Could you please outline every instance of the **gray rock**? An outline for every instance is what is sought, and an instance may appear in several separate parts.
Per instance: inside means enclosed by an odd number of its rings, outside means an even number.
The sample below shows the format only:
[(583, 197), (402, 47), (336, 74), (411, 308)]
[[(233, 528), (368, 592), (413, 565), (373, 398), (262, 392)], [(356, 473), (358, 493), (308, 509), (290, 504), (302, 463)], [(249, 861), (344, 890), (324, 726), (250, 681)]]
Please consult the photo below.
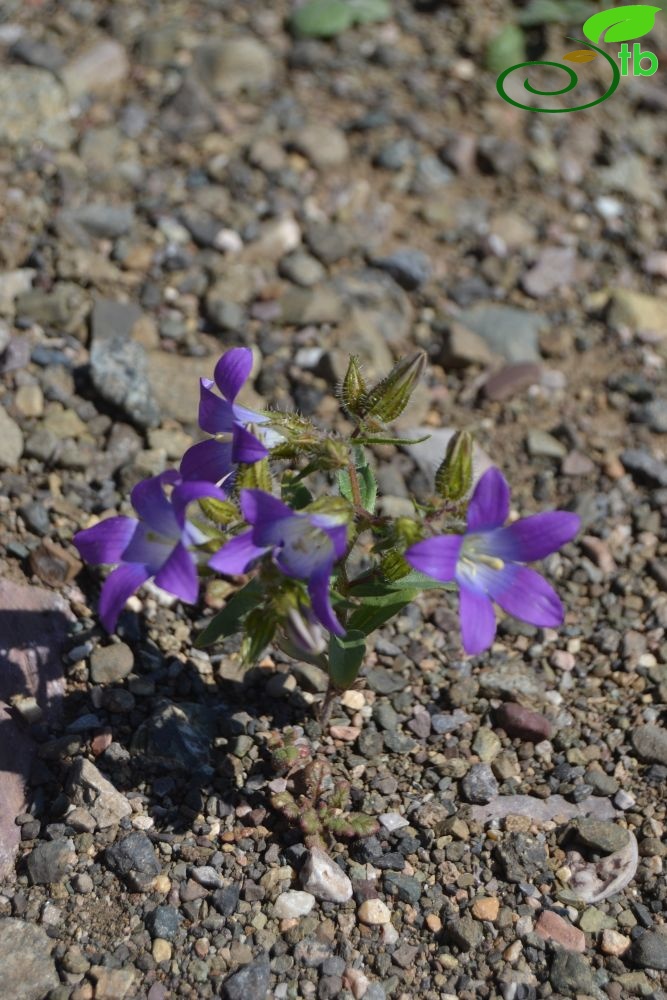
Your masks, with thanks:
[(497, 402), (501, 402), (511, 398), (533, 385), (539, 383), (541, 374), (540, 368), (535, 362), (520, 362), (506, 365), (497, 372), (489, 376), (483, 384), (483, 393), (486, 398)]
[(648, 425), (651, 430), (657, 433), (667, 433), (667, 399), (658, 398), (649, 402), (634, 412), (635, 419)]
[(85, 318), (89, 309), (88, 299), (84, 291), (76, 284), (69, 282), (57, 282), (49, 293), (39, 289), (32, 289), (16, 299), (16, 315), (24, 319), (29, 319), (48, 329), (53, 328), (60, 334), (74, 331)]
[(20, 428), (0, 405), (0, 468), (12, 468), (17, 466), (23, 452), (24, 444), (23, 434)]
[(621, 453), (620, 458), (624, 466), (638, 483), (652, 487), (667, 487), (667, 463), (656, 458), (647, 451), (640, 449), (627, 449)]
[(494, 355), (487, 343), (481, 336), (452, 318), (448, 321), (442, 336), (442, 348), (440, 356), (440, 362), (446, 369), (460, 369), (472, 365), (490, 365), (494, 360)]
[(329, 265), (334, 264), (351, 253), (354, 247), (354, 240), (351, 235), (349, 228), (339, 224), (315, 221), (307, 225), (305, 235), (307, 244), (314, 255), (322, 264)]
[(538, 298), (546, 297), (559, 288), (569, 286), (574, 280), (576, 261), (576, 250), (572, 247), (548, 247), (541, 250), (537, 261), (533, 267), (523, 276), (522, 283), (524, 290), (533, 297)]
[(311, 124), (306, 126), (292, 137), (291, 145), (305, 156), (313, 166), (320, 170), (325, 170), (343, 165), (348, 160), (349, 152), (347, 140), (344, 133), (338, 128), (323, 124)]
[(543, 840), (533, 838), (521, 833), (508, 833), (495, 848), (495, 854), (508, 881), (514, 883), (527, 882), (539, 877), (548, 869), (548, 860)]
[(485, 804), (493, 800), (498, 795), (498, 784), (489, 765), (481, 762), (472, 766), (461, 782), (461, 791), (466, 801), (475, 804)]
[(270, 980), (270, 968), (268, 955), (264, 951), (251, 962), (229, 977), (222, 986), (222, 996), (228, 1000), (265, 1000), (268, 992)]
[(145, 924), (152, 938), (160, 938), (170, 941), (174, 939), (182, 921), (182, 916), (178, 910), (173, 906), (160, 904), (145, 917)]
[(96, 389), (105, 400), (123, 411), (131, 422), (141, 427), (155, 427), (160, 421), (160, 412), (153, 395), (149, 375), (149, 364), (146, 352), (140, 344), (130, 339), (132, 331), (142, 314), (137, 306), (100, 299), (95, 302), (92, 317), (92, 344), (90, 356), (91, 378)]
[(646, 931), (634, 940), (631, 953), (634, 963), (642, 968), (646, 968), (661, 971), (667, 971), (667, 935), (658, 931)]
[(322, 281), (326, 274), (325, 270), (317, 259), (309, 254), (301, 251), (297, 251), (281, 259), (279, 267), (279, 271), (282, 276), (295, 284), (305, 288), (311, 287)]
[(400, 286), (408, 291), (413, 291), (427, 283), (431, 276), (432, 266), (429, 258), (424, 252), (409, 248), (401, 248), (387, 256), (373, 259), (372, 265), (388, 273)]
[(5, 996), (14, 1000), (42, 1000), (50, 991), (58, 987), (60, 981), (51, 954), (54, 943), (41, 927), (13, 918), (2, 918), (0, 922), (0, 979)]
[(177, 705), (166, 701), (158, 703), (151, 717), (138, 728), (132, 740), (132, 751), (144, 753), (153, 766), (160, 764), (164, 767), (182, 772), (192, 772), (208, 765), (210, 743), (216, 734), (215, 716), (211, 709), (201, 704), (182, 702)]
[(490, 303), (479, 303), (465, 310), (457, 317), (458, 321), (481, 336), (493, 352), (512, 362), (538, 361), (540, 357), (538, 344), (539, 334), (547, 329), (547, 321), (543, 316), (510, 306)]
[(435, 155), (427, 155), (419, 158), (416, 164), (410, 187), (410, 192), (417, 195), (425, 195), (437, 193), (450, 184), (456, 175)]
[(160, 873), (161, 867), (150, 839), (144, 832), (137, 831), (131, 833), (115, 844), (108, 848), (105, 853), (105, 860), (109, 869), (120, 878), (126, 881), (131, 889), (138, 891), (149, 888), (153, 881), (154, 877)]
[(280, 299), (280, 320), (288, 325), (303, 326), (311, 324), (318, 325), (327, 323), (336, 324), (342, 320), (344, 312), (344, 305), (341, 298), (332, 286), (326, 284), (308, 288), (292, 288)]
[(573, 951), (558, 949), (551, 966), (550, 981), (554, 990), (572, 998), (578, 994), (595, 995), (595, 979), (592, 967), (589, 962), (583, 955)]
[(629, 837), (628, 830), (616, 824), (588, 818), (578, 820), (576, 827), (577, 839), (583, 844), (599, 853), (608, 854), (619, 851), (627, 846)]
[(134, 664), (134, 656), (130, 647), (124, 643), (117, 643), (103, 647), (99, 647), (92, 652), (90, 663), (90, 675), (93, 682), (97, 684), (108, 684), (121, 681), (132, 671)]
[(388, 893), (395, 894), (399, 900), (415, 905), (419, 902), (422, 892), (422, 886), (418, 879), (400, 872), (391, 871), (387, 871), (384, 876), (384, 884)]
[(352, 897), (352, 885), (349, 878), (330, 856), (316, 846), (309, 851), (307, 859), (300, 872), (300, 878), (304, 890), (310, 893), (318, 899), (329, 902), (344, 903)]
[(379, 166), (385, 169), (393, 171), (400, 171), (412, 162), (415, 154), (415, 146), (413, 140), (406, 138), (402, 138), (390, 142), (383, 146), (376, 155), (374, 162)]
[(122, 45), (113, 38), (100, 38), (70, 60), (60, 73), (70, 98), (77, 98), (89, 93), (98, 93), (103, 94), (121, 84), (128, 75), (130, 68), (128, 57)]
[(152, 394), (161, 413), (187, 425), (196, 425), (199, 402), (199, 377), (204, 376), (212, 377), (214, 364), (217, 359), (184, 357), (158, 350), (151, 350), (148, 355), (148, 380)]
[(193, 65), (195, 75), (214, 94), (222, 96), (234, 96), (244, 91), (253, 92), (266, 89), (272, 84), (275, 71), (275, 60), (269, 48), (251, 36), (238, 36), (222, 40), (211, 40), (204, 43), (195, 50)]
[(60, 838), (55, 840), (39, 843), (26, 858), (26, 866), (31, 883), (38, 885), (46, 885), (61, 882), (69, 872), (76, 859), (73, 840), (67, 838)]
[[(30, 291), (32, 287), (33, 280), (37, 273), (35, 269), (29, 268), (20, 268), (0, 274), (0, 315), (4, 316), (13, 317), (15, 312), (14, 303), (17, 297)], [(5, 350), (9, 342), (9, 330), (3, 323), (0, 329), (0, 354)]]
[(467, 914), (462, 917), (447, 921), (444, 930), (445, 937), (458, 948), (463, 951), (467, 952), (477, 948), (481, 945), (484, 934), (481, 922), (475, 920), (471, 915)]
[(91, 203), (63, 213), (66, 219), (71, 219), (76, 225), (80, 226), (91, 236), (95, 238), (102, 238), (115, 239), (130, 232), (135, 222), (135, 216), (133, 208), (129, 205), (117, 205), (101, 203)]
[(69, 108), (64, 89), (47, 70), (28, 67), (4, 65), (0, 74), (0, 145), (20, 146), (38, 141), (57, 149), (66, 149), (71, 142), (74, 134), (68, 124)]
[(646, 725), (638, 728), (632, 734), (632, 744), (639, 757), (645, 761), (667, 765), (667, 730), (656, 725)]
[(61, 49), (51, 43), (39, 41), (24, 34), (11, 48), (11, 54), (13, 58), (28, 65), (47, 70), (55, 75), (65, 62), (65, 57)]
[(537, 429), (529, 429), (526, 444), (528, 454), (533, 457), (563, 458), (567, 451), (565, 446), (556, 438), (552, 435), (544, 431)]
[(92, 816), (99, 829), (104, 829), (119, 823), (122, 818), (131, 815), (132, 809), (129, 800), (116, 789), (111, 782), (106, 779), (92, 762), (83, 757), (79, 757), (72, 764), (67, 776), (66, 790), (75, 805), (85, 806)]
[(398, 673), (390, 671), (383, 667), (373, 667), (366, 673), (366, 681), (371, 690), (384, 695), (395, 693), (404, 689), (407, 683), (407, 679)]

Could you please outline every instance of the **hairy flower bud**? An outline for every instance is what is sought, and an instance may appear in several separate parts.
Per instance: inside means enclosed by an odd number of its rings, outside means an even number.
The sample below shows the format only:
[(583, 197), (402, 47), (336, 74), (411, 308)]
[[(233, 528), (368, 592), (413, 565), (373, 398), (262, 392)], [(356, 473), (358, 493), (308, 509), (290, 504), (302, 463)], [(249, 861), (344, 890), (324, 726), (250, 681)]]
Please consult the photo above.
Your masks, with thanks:
[(438, 494), (445, 500), (456, 502), (463, 500), (468, 494), (472, 486), (473, 472), (473, 439), (470, 433), (466, 431), (461, 431), (454, 434), (448, 443), (444, 459), (437, 471), (435, 477), (435, 487)]
[(366, 383), (362, 373), (358, 356), (351, 355), (348, 366), (339, 391), (339, 397), (342, 403), (351, 414), (359, 416), (363, 415), (364, 409), (364, 401), (367, 390)]
[(367, 417), (373, 417), (385, 423), (395, 420), (403, 411), (407, 405), (426, 364), (426, 355), (423, 351), (419, 351), (409, 357), (401, 360), (392, 368), (391, 372), (366, 394), (364, 402), (363, 415)]

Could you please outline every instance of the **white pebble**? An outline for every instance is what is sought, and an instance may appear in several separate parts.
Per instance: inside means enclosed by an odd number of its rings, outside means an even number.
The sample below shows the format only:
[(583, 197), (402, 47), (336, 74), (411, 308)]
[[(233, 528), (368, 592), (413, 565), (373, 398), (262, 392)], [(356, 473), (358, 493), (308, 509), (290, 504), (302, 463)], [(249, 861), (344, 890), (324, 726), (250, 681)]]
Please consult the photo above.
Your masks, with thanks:
[(290, 890), (282, 893), (278, 896), (274, 904), (274, 915), (278, 918), (297, 918), (309, 914), (313, 908), (315, 902), (315, 898), (311, 893), (297, 890)]

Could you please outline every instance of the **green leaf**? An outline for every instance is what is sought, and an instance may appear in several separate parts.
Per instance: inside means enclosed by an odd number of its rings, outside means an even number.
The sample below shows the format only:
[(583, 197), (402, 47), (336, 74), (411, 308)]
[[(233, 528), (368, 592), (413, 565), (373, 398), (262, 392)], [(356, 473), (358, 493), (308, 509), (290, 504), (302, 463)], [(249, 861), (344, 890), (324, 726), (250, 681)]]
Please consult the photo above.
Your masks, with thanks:
[(351, 628), (362, 631), (367, 636), (390, 620), (411, 602), (403, 597), (397, 600), (394, 594), (394, 602), (382, 605), (363, 605), (355, 609), (348, 619), (348, 623)]
[(199, 499), (198, 503), (204, 514), (212, 521), (217, 524), (224, 526), (240, 517), (239, 511), (235, 504), (229, 501), (225, 501), (214, 498), (205, 497)]
[(443, 582), (436, 580), (417, 571), (413, 570), (403, 577), (389, 584), (390, 588), (396, 591), (417, 588), (421, 591), (426, 590), (444, 590), (456, 592), (458, 588), (454, 582)]
[(329, 798), (328, 804), (330, 807), (343, 810), (348, 806), (350, 798), (350, 783), (347, 781), (339, 781), (336, 785)]
[(271, 800), (272, 807), (282, 813), (289, 821), (295, 821), (299, 819), (300, 815), (300, 809), (290, 792), (284, 791), (272, 795)]
[(355, 439), (361, 445), (387, 445), (404, 446), (420, 444), (430, 439), (431, 435), (426, 435), (416, 439), (408, 439), (374, 435), (368, 436), (369, 435)]
[(392, 13), (390, 3), (386, 0), (346, 0), (347, 5), (351, 8), (354, 22), (360, 24), (366, 24), (384, 21), (391, 17)]
[(496, 35), (490, 41), (487, 48), (485, 58), (485, 65), (487, 69), (496, 74), (500, 73), (507, 67), (515, 64), (524, 62), (526, 58), (525, 37), (521, 28), (514, 24), (508, 24)]
[(594, 42), (617, 43), (636, 39), (642, 37), (652, 30), (655, 20), (655, 16), (662, 8), (649, 5), (639, 4), (627, 5), (604, 11), (600, 11), (587, 19), (583, 26), (583, 32), (590, 41)]
[(294, 11), (290, 19), (291, 29), (297, 34), (303, 36), (329, 38), (341, 33), (350, 27), (354, 20), (354, 14), (349, 4), (341, 0), (313, 0)]
[(358, 675), (366, 653), (366, 636), (361, 630), (350, 629), (345, 636), (341, 637), (331, 634), (329, 648), (329, 676), (334, 686), (340, 690), (345, 690), (352, 686)]
[(263, 589), (257, 580), (252, 580), (232, 597), (221, 611), (215, 615), (203, 631), (197, 637), (194, 644), (196, 648), (202, 648), (211, 645), (220, 639), (228, 636), (237, 631), (242, 618), (261, 602), (263, 595)]
[(377, 496), (377, 484), (375, 476), (369, 464), (358, 470), (363, 509), (370, 513), (374, 513)]
[(315, 809), (309, 808), (304, 810), (300, 817), (300, 823), (303, 833), (309, 835), (314, 835), (320, 832), (322, 825), (318, 814)]
[(367, 583), (354, 586), (350, 589), (349, 595), (362, 601), (364, 606), (375, 607), (383, 607), (401, 602), (408, 603), (413, 600), (421, 593), (422, 587), (417, 585), (413, 582), (411, 586), (403, 587), (398, 586), (403, 580), (387, 583)]
[(379, 822), (374, 818), (362, 813), (350, 813), (347, 818), (355, 836), (364, 837), (374, 835), (379, 829)]
[(311, 493), (303, 483), (285, 478), (281, 485), (281, 499), (296, 511), (302, 509), (312, 502), (313, 498)]

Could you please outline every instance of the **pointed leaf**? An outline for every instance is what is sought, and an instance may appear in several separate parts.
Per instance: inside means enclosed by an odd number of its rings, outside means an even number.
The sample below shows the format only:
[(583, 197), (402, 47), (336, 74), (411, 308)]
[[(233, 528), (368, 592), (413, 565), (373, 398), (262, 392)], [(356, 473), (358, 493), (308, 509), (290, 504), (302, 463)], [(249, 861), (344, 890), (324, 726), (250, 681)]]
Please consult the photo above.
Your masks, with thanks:
[(361, 630), (350, 629), (345, 636), (341, 637), (331, 634), (329, 648), (329, 676), (334, 686), (340, 690), (345, 690), (352, 686), (358, 675), (366, 653), (366, 636)]
[(347, 781), (339, 781), (336, 785), (333, 791), (329, 797), (329, 805), (334, 808), (339, 809), (345, 809), (349, 803), (350, 797), (350, 783)]
[(316, 810), (312, 808), (305, 809), (300, 817), (300, 823), (302, 831), (307, 835), (316, 835), (320, 832), (322, 825), (320, 818)]
[(379, 822), (374, 818), (362, 813), (350, 813), (347, 818), (349, 823), (353, 830), (353, 835), (361, 837), (371, 836), (379, 831)]
[(350, 627), (361, 631), (367, 636), (390, 620), (402, 611), (410, 602), (402, 598), (398, 602), (379, 606), (363, 606), (356, 609), (349, 618), (348, 623)]
[(655, 20), (655, 16), (662, 8), (649, 5), (639, 4), (620, 6), (610, 10), (600, 11), (587, 19), (583, 26), (584, 35), (594, 42), (617, 43), (636, 39), (642, 37), (652, 30)]
[(295, 34), (307, 37), (320, 37), (325, 38), (332, 37), (346, 30), (353, 22), (353, 12), (344, 0), (313, 0), (294, 11), (290, 19), (290, 25)]
[(241, 619), (261, 602), (263, 595), (261, 584), (256, 580), (252, 580), (229, 600), (224, 609), (217, 613), (196, 639), (194, 644), (196, 648), (202, 648), (211, 645), (220, 639), (228, 636), (237, 631)]
[(369, 465), (366, 465), (359, 470), (359, 479), (363, 508), (370, 513), (374, 513), (377, 496), (377, 483), (374, 474)]
[(300, 810), (294, 798), (288, 791), (272, 794), (271, 803), (273, 808), (279, 811), (290, 821), (295, 821), (299, 819), (300, 815)]
[(329, 814), (324, 819), (324, 823), (327, 829), (337, 836), (350, 837), (355, 835), (354, 829), (350, 823), (348, 817), (344, 814)]
[(577, 63), (586, 63), (591, 61), (597, 57), (597, 53), (592, 50), (582, 49), (580, 50), (576, 50), (562, 56), (563, 59), (569, 61)]
[(388, 0), (345, 0), (352, 13), (354, 23), (363, 24), (367, 24), (384, 21), (391, 17), (391, 7)]

